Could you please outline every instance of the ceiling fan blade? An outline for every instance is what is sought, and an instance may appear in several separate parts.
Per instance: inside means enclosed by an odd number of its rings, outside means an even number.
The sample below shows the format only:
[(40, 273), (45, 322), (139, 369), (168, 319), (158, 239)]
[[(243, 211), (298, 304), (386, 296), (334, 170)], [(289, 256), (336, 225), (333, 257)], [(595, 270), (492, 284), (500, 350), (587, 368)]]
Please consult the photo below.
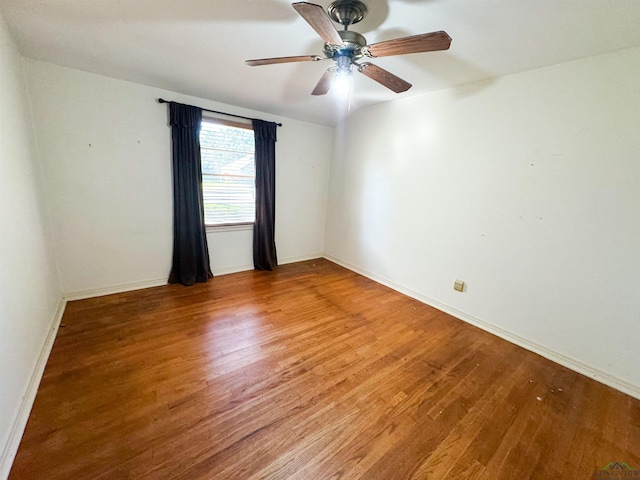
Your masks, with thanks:
[(324, 73), (315, 87), (311, 94), (316, 96), (323, 95), (327, 94), (331, 88), (333, 83), (333, 79), (335, 74), (335, 70), (332, 66), (331, 68), (327, 69)]
[(303, 56), (297, 56), (281, 57), (249, 60), (246, 60), (244, 63), (250, 66), (257, 66), (274, 64), (289, 63), (295, 62), (314, 61), (319, 61), (324, 58), (316, 55), (305, 55)]
[(342, 39), (340, 36), (333, 23), (321, 6), (306, 2), (297, 2), (292, 4), (293, 8), (301, 15), (326, 43), (337, 45), (342, 45)]
[(379, 57), (444, 50), (449, 49), (452, 40), (446, 32), (442, 31), (435, 32), (400, 38), (373, 44), (368, 46), (363, 49), (368, 56), (375, 57)]
[(412, 87), (412, 85), (399, 77), (375, 65), (367, 62), (358, 65), (358, 71), (368, 77), (388, 88), (396, 93), (400, 93), (406, 91)]

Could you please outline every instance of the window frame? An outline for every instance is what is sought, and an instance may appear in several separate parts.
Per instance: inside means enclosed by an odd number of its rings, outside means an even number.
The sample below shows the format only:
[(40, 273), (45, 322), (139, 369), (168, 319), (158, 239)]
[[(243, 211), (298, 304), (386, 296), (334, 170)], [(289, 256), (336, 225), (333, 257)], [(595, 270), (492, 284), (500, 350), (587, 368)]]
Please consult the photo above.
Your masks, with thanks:
[[(227, 119), (214, 116), (203, 111), (203, 114), (201, 123), (216, 123), (231, 127), (244, 129), (253, 131), (253, 124), (249, 121), (245, 122)], [(205, 224), (205, 230), (219, 232), (232, 231), (253, 230), (255, 221), (256, 220), (249, 222), (238, 222), (218, 224)], [(254, 164), (255, 162), (255, 145), (254, 147)], [(200, 150), (202, 154), (202, 145), (200, 145)], [(255, 183), (255, 172), (254, 174), (254, 185)], [(254, 202), (255, 200), (255, 189), (254, 191)], [(203, 180), (205, 174), (203, 172)], [(204, 197), (203, 199), (203, 206), (204, 204)], [(204, 194), (204, 188), (202, 193)]]

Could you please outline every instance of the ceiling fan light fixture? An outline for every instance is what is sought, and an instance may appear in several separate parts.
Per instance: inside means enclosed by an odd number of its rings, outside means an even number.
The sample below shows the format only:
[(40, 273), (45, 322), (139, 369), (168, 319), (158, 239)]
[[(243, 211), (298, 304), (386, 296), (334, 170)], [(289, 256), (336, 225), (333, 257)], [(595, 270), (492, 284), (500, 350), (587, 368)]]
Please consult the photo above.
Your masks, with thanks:
[(336, 65), (338, 74), (344, 74), (347, 72), (351, 73), (351, 69), (352, 61), (351, 56), (347, 55), (339, 55), (334, 58)]
[(352, 71), (350, 67), (346, 69), (342, 70), (338, 69), (336, 71), (333, 83), (333, 89), (337, 95), (342, 96), (348, 96), (350, 92), (353, 80), (353, 76)]
[(338, 94), (345, 96), (349, 94), (351, 88), (353, 71), (352, 73), (352, 60), (350, 56), (342, 55), (343, 56), (338, 56), (334, 59), (336, 63), (336, 70), (333, 83), (333, 87)]

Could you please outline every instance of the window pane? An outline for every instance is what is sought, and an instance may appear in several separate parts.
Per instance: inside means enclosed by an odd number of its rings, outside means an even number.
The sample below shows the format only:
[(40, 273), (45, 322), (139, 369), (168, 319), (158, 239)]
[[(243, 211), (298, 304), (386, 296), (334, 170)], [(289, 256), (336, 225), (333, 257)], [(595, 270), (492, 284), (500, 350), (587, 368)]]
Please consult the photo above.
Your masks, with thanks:
[(203, 193), (205, 208), (205, 224), (253, 222), (255, 214), (254, 183), (254, 178), (227, 176), (216, 176), (204, 175), (203, 180)]
[(209, 174), (246, 175), (255, 176), (255, 165), (253, 151), (249, 154), (215, 150), (201, 148), (202, 166), (202, 174)]
[(200, 136), (201, 148), (213, 148), (221, 150), (227, 150), (254, 154), (254, 135), (253, 130), (232, 127), (216, 123), (203, 121)]
[(254, 150), (254, 135), (252, 130), (203, 121), (200, 135), (203, 179), (203, 196), (205, 211), (205, 224), (210, 225), (254, 222), (255, 218), (255, 173)]

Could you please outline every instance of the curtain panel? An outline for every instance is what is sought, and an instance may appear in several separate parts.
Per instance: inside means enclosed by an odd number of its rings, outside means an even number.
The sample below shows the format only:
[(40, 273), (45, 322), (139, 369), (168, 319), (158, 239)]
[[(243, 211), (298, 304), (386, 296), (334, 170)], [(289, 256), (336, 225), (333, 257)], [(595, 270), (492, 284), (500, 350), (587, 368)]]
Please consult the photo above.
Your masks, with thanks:
[(173, 229), (174, 234), (172, 267), (168, 283), (180, 283), (188, 286), (198, 282), (205, 282), (212, 276), (205, 228), (202, 189), (202, 177), (200, 143), (199, 138), (203, 109), (171, 102), (169, 106), (172, 141), (173, 191), (174, 208)]
[(255, 158), (256, 214), (253, 237), (253, 254), (254, 268), (258, 270), (273, 270), (277, 265), (277, 258), (275, 240), (275, 148), (277, 124), (260, 120), (252, 120), (255, 138)]

